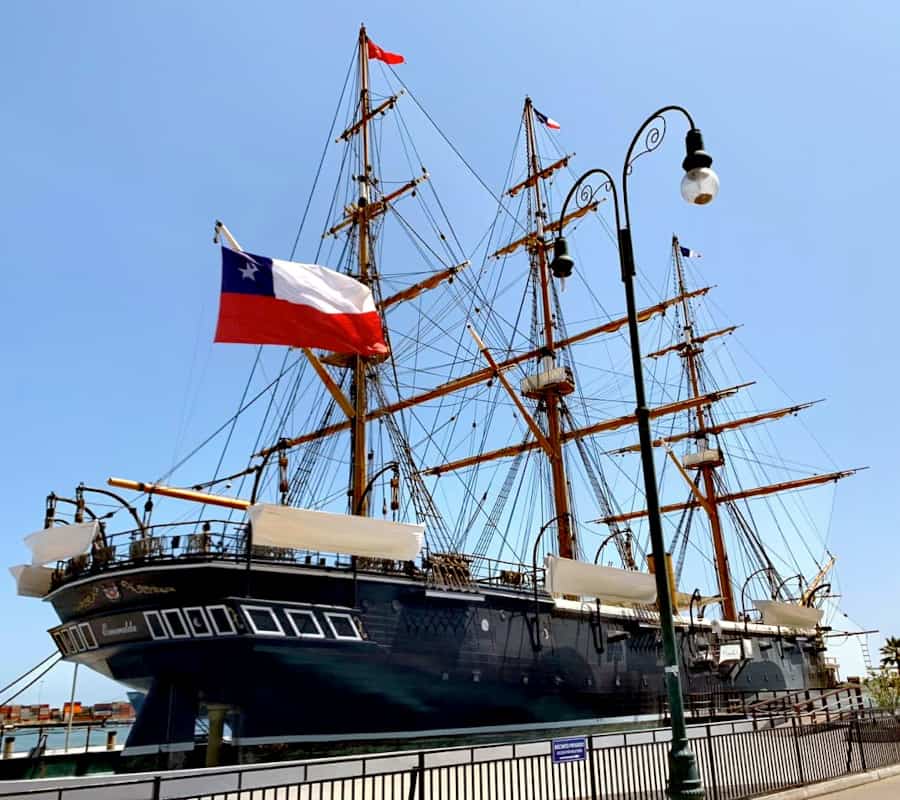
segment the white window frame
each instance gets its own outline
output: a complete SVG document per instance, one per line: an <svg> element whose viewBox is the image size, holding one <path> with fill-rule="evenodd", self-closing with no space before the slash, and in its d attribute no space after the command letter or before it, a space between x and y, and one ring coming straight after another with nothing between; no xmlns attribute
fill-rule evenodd
<svg viewBox="0 0 900 800"><path fill-rule="evenodd" d="M89 650L97 649L100 646L89 623L85 622L78 625L78 627L82 634ZM92 640L94 644L91 644Z"/></svg>
<svg viewBox="0 0 900 800"><path fill-rule="evenodd" d="M207 615L211 625L211 629L217 635L232 635L237 633L230 611L229 607L225 605L214 605L212 606L206 606ZM229 630L225 631L221 630L217 624L215 616L211 612L214 610L222 610L229 626Z"/></svg>
<svg viewBox="0 0 900 800"><path fill-rule="evenodd" d="M361 641L362 639L355 622L350 614L331 612L324 612L324 616L335 639L349 641ZM354 636L339 635L332 622L333 618L342 618L347 620L354 632Z"/></svg>
<svg viewBox="0 0 900 800"><path fill-rule="evenodd" d="M262 636L270 636L283 637L286 635L280 622L275 613L273 608L266 606L246 605L242 604L240 606L249 625L254 634ZM278 630L276 631L266 631L258 629L250 613L252 611L256 611L267 612L274 622Z"/></svg>
<svg viewBox="0 0 900 800"><path fill-rule="evenodd" d="M160 611L156 610L149 611L144 611L143 615L152 639L156 640L169 639L168 628L161 616ZM161 636L157 635L154 631L149 619L151 616L155 616L163 632Z"/></svg>
<svg viewBox="0 0 900 800"><path fill-rule="evenodd" d="M207 616L202 606L196 606L192 607L184 607L184 616L188 623L187 628L193 636L198 638L209 637L213 636L213 629ZM206 632L197 632L191 622L190 616L192 612L197 612L203 620L206 628Z"/></svg>
<svg viewBox="0 0 900 800"><path fill-rule="evenodd" d="M285 609L286 616L296 636L300 638L321 639L327 638L314 612L308 609ZM315 633L301 633L294 621L294 615L301 615L312 619L317 632Z"/></svg>
<svg viewBox="0 0 900 800"><path fill-rule="evenodd" d="M86 641L83 636L76 623L68 628L71 637L75 645L77 652L84 652L88 649Z"/></svg>
<svg viewBox="0 0 900 800"><path fill-rule="evenodd" d="M161 609L159 613L163 621L165 627L172 639L178 639L191 638L191 630L180 608L169 608L165 609ZM168 614L173 614L177 615L183 627L184 634L176 634L173 630L168 619Z"/></svg>

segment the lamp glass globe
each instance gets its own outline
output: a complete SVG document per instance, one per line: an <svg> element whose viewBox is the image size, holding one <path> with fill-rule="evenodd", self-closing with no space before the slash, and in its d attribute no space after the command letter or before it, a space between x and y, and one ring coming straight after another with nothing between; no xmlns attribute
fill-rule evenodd
<svg viewBox="0 0 900 800"><path fill-rule="evenodd" d="M698 205L706 205L714 199L719 189L719 180L715 171L708 167L701 167L692 169L685 173L681 183L681 193L686 202Z"/></svg>

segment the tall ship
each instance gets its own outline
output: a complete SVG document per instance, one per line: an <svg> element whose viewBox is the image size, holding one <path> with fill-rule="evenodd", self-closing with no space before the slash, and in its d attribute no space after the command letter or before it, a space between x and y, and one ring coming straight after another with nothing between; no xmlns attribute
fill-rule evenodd
<svg viewBox="0 0 900 800"><path fill-rule="evenodd" d="M808 530L815 521L800 493L851 476L853 469L820 473L775 457L772 430L813 403L758 408L741 400L750 384L718 380L733 327L708 325L711 288L696 281L693 252L672 237L667 291L637 312L649 353L645 354L669 561L653 565L646 528L624 314L606 313L591 277L576 271L565 288L549 269L554 237L576 225L604 232L603 192L592 193L561 220L556 219L572 156L560 150L547 118L526 98L506 186L481 242L466 251L436 186L472 177L460 167L434 176L422 165L408 118L432 122L392 65L400 58L377 47L362 28L311 198L326 216L323 235L302 230L290 259L324 265L370 289L387 347L369 354L307 347L258 348L237 410L199 454L156 480L135 475L47 496L42 529L27 538L32 563L13 568L19 592L51 603L61 623L49 631L63 659L89 667L146 695L123 752L134 756L191 752L200 717L241 748L507 733L629 722L660 713L666 694L654 568L671 570L683 688L691 696L827 688L837 679L825 649L832 557ZM223 248L223 287L259 276L227 271L245 262L243 233L217 222L216 238ZM333 194L321 189L319 175L330 158L338 174ZM605 250L590 269L614 269L613 250ZM197 462L216 466L206 476L187 473ZM753 436L765 436L762 456L754 456Z"/></svg>

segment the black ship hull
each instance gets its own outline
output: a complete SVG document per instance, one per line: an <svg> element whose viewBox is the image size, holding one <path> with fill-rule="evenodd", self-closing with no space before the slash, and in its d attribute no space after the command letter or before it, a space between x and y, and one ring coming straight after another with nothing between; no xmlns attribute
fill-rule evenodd
<svg viewBox="0 0 900 800"><path fill-rule="evenodd" d="M347 741L541 729L614 720L624 722L659 713L665 693L659 630L652 612L538 598L524 588L482 585L472 592L432 588L418 576L367 573L322 567L255 563L250 571L240 561L214 561L140 566L81 578L61 586L48 596L64 624L50 632L66 655L148 695L125 749L134 755L193 749L195 720L202 709L215 706L226 710L235 743L246 746L293 742ZM829 676L813 640L753 624L686 622L678 628L686 693L757 692L825 687Z"/></svg>

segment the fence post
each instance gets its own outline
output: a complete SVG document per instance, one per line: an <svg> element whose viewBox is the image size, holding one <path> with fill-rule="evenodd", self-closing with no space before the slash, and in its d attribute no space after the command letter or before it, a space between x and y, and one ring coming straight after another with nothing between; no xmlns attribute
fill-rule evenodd
<svg viewBox="0 0 900 800"><path fill-rule="evenodd" d="M718 800L719 794L718 789L714 751L712 745L711 727L707 723L706 728L707 749L710 769L710 776L707 788L712 790L712 800Z"/></svg>
<svg viewBox="0 0 900 800"><path fill-rule="evenodd" d="M593 734L588 734L588 767L590 776L591 796L592 800L598 800L596 781L594 755Z"/></svg>
<svg viewBox="0 0 900 800"><path fill-rule="evenodd" d="M158 775L154 777L153 783L152 800L160 800L161 784L161 776Z"/></svg>
<svg viewBox="0 0 900 800"><path fill-rule="evenodd" d="M867 767L863 745L860 722L858 716L855 720L855 724L857 736L857 741L860 754L860 760L862 771L866 771Z"/></svg>
<svg viewBox="0 0 900 800"><path fill-rule="evenodd" d="M805 780L802 760L802 756L799 741L798 723L796 716L791 718L792 723L793 741L794 739L795 752L797 759L799 781L799 785L805 785Z"/></svg>
<svg viewBox="0 0 900 800"><path fill-rule="evenodd" d="M424 751L420 751L418 755L418 774L419 778L418 795L418 800L425 800L425 755Z"/></svg>

